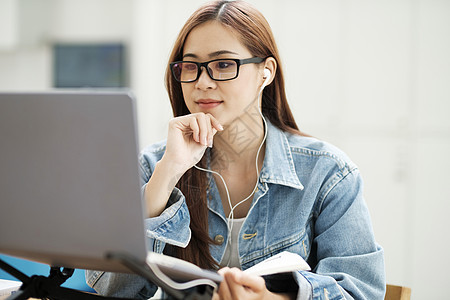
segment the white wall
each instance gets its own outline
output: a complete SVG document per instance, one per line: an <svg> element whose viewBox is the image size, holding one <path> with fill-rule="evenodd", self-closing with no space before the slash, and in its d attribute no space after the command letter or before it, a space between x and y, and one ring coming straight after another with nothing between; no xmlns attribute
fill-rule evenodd
<svg viewBox="0 0 450 300"><path fill-rule="evenodd" d="M446 256L450 243L447 231L450 221L446 213L449 208L450 192L446 187L450 162L450 54L450 1L442 0L330 0L316 1L312 0L290 1L250 0L266 16L275 34L282 57L287 80L287 91L293 111L302 130L331 142L344 149L359 166L365 179L366 197L372 216L376 237L385 249L387 278L390 283L407 285L413 288L413 299L440 299L444 292L450 261ZM130 46L130 83L138 99L138 111L141 146L164 138L171 111L164 87L163 75L169 52L179 29L190 13L204 1L162 0L19 0L14 2L10 0L6 6L16 18L8 19L7 24L18 24L19 29L10 28L5 36L0 35L0 90L50 89L52 72L50 46L52 42L122 41Z"/></svg>
<svg viewBox="0 0 450 300"><path fill-rule="evenodd" d="M15 0L4 0L0 2L0 36L2 37L0 40L0 49L8 49L13 47L16 42L17 30L17 12L18 8Z"/></svg>

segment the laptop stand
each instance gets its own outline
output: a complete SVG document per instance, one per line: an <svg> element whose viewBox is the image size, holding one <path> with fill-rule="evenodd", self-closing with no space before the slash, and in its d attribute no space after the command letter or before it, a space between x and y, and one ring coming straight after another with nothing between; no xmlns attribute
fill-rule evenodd
<svg viewBox="0 0 450 300"><path fill-rule="evenodd" d="M47 277L39 275L34 275L30 277L26 275L0 259L0 268L4 270L11 275L18 279L23 283L19 290L13 293L7 300L23 300L31 298L61 300L63 299L74 300L78 299L83 300L97 300L101 299L106 300L118 300L121 298L104 297L94 294L87 293L72 289L59 286L74 274L74 269L66 268L61 269L57 267L50 267L50 273Z"/></svg>
<svg viewBox="0 0 450 300"><path fill-rule="evenodd" d="M21 281L23 283L19 290L6 299L9 300L25 300L31 298L58 300L123 300L124 298L107 297L95 294L88 293L60 286L73 275L74 269L68 268L50 267L50 273L47 277L39 275L34 275L30 277L0 259L0 268ZM206 286L199 286L185 291L177 290L172 288L162 281L147 267L132 257L124 254L112 254L107 255L111 259L115 259L120 261L132 271L162 288L168 295L168 299L208 300L212 298L213 292L212 287Z"/></svg>

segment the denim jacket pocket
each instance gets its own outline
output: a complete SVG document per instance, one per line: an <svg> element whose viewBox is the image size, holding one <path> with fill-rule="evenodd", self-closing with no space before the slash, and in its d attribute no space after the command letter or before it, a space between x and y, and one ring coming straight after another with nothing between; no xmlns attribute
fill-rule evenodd
<svg viewBox="0 0 450 300"><path fill-rule="evenodd" d="M274 243L268 244L262 249L253 252L245 256L242 262L243 269L248 268L264 260L281 252L285 251L298 254L306 261L309 256L311 249L311 238L311 233L308 225L305 229L298 233L294 233L288 236L278 240Z"/></svg>
<svg viewBox="0 0 450 300"><path fill-rule="evenodd" d="M298 234L294 234L285 239L279 243L281 247L276 250L277 253L284 251L295 253L299 255L306 260L309 256L311 250L310 231L308 226L305 230Z"/></svg>

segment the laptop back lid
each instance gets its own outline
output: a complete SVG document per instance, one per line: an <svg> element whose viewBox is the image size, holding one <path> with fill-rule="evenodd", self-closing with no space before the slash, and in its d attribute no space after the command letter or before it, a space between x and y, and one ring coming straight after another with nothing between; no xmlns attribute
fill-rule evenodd
<svg viewBox="0 0 450 300"><path fill-rule="evenodd" d="M133 97L127 92L57 92L39 93L0 93L0 252L56 266L111 271L129 271L117 262L104 259L107 251L127 253L144 262L147 254L144 229L143 203L140 192L135 104Z"/></svg>

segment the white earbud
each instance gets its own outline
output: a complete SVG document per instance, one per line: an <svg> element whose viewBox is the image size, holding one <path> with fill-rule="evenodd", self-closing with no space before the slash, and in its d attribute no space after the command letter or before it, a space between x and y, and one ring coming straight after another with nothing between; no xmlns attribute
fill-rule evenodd
<svg viewBox="0 0 450 300"><path fill-rule="evenodd" d="M264 76L263 78L267 80L269 77L270 79L271 73L271 71L267 68L265 68L264 71Z"/></svg>
<svg viewBox="0 0 450 300"><path fill-rule="evenodd" d="M265 68L263 72L264 72L263 80L264 78L265 80L262 85L260 90L260 94L269 81L271 76L271 71L267 68Z"/></svg>

